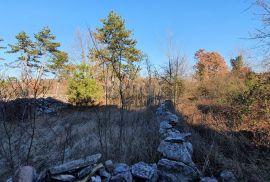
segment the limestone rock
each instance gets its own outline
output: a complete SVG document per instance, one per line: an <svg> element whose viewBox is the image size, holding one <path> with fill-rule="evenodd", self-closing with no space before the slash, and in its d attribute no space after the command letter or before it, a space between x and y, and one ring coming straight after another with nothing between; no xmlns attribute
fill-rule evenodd
<svg viewBox="0 0 270 182"><path fill-rule="evenodd" d="M169 159L175 160L187 164L193 163L192 158L192 154L193 150L192 148L192 144L188 142L179 143L175 143L167 142L163 140L160 144L158 148L158 151L165 157Z"/></svg>
<svg viewBox="0 0 270 182"><path fill-rule="evenodd" d="M60 181L65 182L74 182L76 178L74 177L76 176L65 174L61 174L59 175L51 176L51 179Z"/></svg>
<svg viewBox="0 0 270 182"><path fill-rule="evenodd" d="M178 143L185 142L187 137L191 136L191 133L182 133L178 132L180 133L175 132L171 132L169 133L168 134L168 135L165 139L164 141L174 143Z"/></svg>
<svg viewBox="0 0 270 182"><path fill-rule="evenodd" d="M199 174L199 172L197 168L195 167L191 167L187 165L182 162L179 162L167 159L162 159L158 162L158 166L159 174L160 178L159 181L164 181L179 182L183 182L192 181L198 178Z"/></svg>
<svg viewBox="0 0 270 182"><path fill-rule="evenodd" d="M122 181L125 182L132 182L132 176L130 171L130 167L126 164L122 163L117 163L119 164L116 164L114 169L113 171L113 175L115 176L112 176L111 181L118 182Z"/></svg>
<svg viewBox="0 0 270 182"><path fill-rule="evenodd" d="M133 165L132 164L131 171L132 175L138 178L145 179L150 181L153 182L157 180L157 171L156 166L147 164L143 162L138 162L140 163L137 163Z"/></svg>
<svg viewBox="0 0 270 182"><path fill-rule="evenodd" d="M172 124L171 126L167 121L162 121L160 122L160 126L159 133L161 134L165 134L168 130L172 128Z"/></svg>
<svg viewBox="0 0 270 182"><path fill-rule="evenodd" d="M15 173L14 177L11 179L15 182L34 182L36 178L37 174L36 175L36 171L33 167L29 166L22 166L24 167L20 167Z"/></svg>
<svg viewBox="0 0 270 182"><path fill-rule="evenodd" d="M228 170L223 170L220 174L220 178L222 182L236 182L236 178L232 172Z"/></svg>
<svg viewBox="0 0 270 182"><path fill-rule="evenodd" d="M59 174L65 172L66 172L77 169L91 165L92 165L98 162L101 157L101 154L97 154L89 156L88 156L85 158L83 158L76 160L71 161L58 166L53 167L49 168L50 175L51 174Z"/></svg>

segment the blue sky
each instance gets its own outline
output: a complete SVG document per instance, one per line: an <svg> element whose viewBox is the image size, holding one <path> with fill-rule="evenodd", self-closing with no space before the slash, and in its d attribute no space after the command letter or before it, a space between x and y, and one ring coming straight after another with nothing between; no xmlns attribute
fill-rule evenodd
<svg viewBox="0 0 270 182"><path fill-rule="evenodd" d="M150 61L157 65L162 64L166 61L166 52L165 47L167 35L171 35L176 46L188 56L190 66L194 64L194 54L198 49L203 48L209 51L217 51L225 58L228 63L231 55L238 49L249 49L254 47L254 42L241 38L246 38L260 26L259 17L255 16L256 10L253 8L247 11L243 11L249 7L252 0L202 0L116 0L48 0L44 1L30 0L7 0L1 2L0 13L0 20L1 24L0 33L0 37L4 38L6 43L10 43L14 42L16 34L21 31L25 31L31 34L38 32L43 26L49 26L62 44L62 49L69 53L74 42L75 33L78 28L86 30L88 25L92 30L101 25L100 19L105 18L110 10L114 10L125 19L128 28L134 30L134 37L138 42L138 47L144 52L149 55ZM14 58L5 55L7 60Z"/></svg>

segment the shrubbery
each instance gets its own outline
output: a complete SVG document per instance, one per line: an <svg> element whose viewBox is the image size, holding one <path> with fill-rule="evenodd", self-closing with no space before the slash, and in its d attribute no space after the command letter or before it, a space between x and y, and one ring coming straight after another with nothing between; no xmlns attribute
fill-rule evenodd
<svg viewBox="0 0 270 182"><path fill-rule="evenodd" d="M91 105L98 101L102 97L103 91L102 86L94 79L92 77L91 71L89 66L85 64L80 64L82 65L77 66L73 72L72 74L72 78L69 79L68 98L69 102L76 105L82 106Z"/></svg>
<svg viewBox="0 0 270 182"><path fill-rule="evenodd" d="M251 119L259 120L260 119L264 119L269 120L270 116L270 75L268 74L264 74L260 75L253 76L253 78L247 82L248 84L248 88L247 90L236 95L235 96L232 103L234 107L238 109L241 114L247 116Z"/></svg>

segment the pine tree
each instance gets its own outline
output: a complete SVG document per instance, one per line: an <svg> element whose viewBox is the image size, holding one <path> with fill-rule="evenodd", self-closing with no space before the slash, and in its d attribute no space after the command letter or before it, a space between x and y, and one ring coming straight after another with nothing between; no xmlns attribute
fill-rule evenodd
<svg viewBox="0 0 270 182"><path fill-rule="evenodd" d="M124 87L123 83L125 79L132 79L136 73L138 68L136 63L142 60L142 55L141 51L136 48L136 44L137 44L136 40L132 39L132 31L126 29L124 20L118 15L115 12L111 11L108 16L108 17L102 20L103 26L102 28L98 28L94 34L95 39L104 47L101 49L94 48L92 52L96 58L101 60L109 64L113 69L113 71L119 81L119 93L122 107L124 104Z"/></svg>
<svg viewBox="0 0 270 182"><path fill-rule="evenodd" d="M21 70L21 80L22 86L23 96L29 96L30 82L32 86L34 93L34 97L36 97L41 87L41 80L44 75L49 72L59 76L61 71L64 67L65 63L69 60L68 59L67 53L59 50L60 43L54 41L56 37L52 34L50 29L48 27L44 27L41 31L34 35L35 41L32 41L28 35L24 32L19 33L16 37L17 41L14 45L9 45L10 49L7 53L14 54L18 54L18 59L15 61L20 64Z"/></svg>
<svg viewBox="0 0 270 182"><path fill-rule="evenodd" d="M119 144L119 148L121 145L122 132L123 122L123 114L125 102L125 88L127 87L127 83L131 80L136 76L139 69L137 63L141 61L143 57L141 51L136 48L137 41L132 38L132 31L126 29L124 20L118 15L115 12L111 11L108 16L104 19L102 21L103 26L101 28L97 28L93 35L95 39L100 44L102 48L98 48L96 44L95 47L92 51L92 53L96 59L98 59L105 63L112 68L114 74L119 82L119 91L121 111L121 116L119 124L120 125Z"/></svg>

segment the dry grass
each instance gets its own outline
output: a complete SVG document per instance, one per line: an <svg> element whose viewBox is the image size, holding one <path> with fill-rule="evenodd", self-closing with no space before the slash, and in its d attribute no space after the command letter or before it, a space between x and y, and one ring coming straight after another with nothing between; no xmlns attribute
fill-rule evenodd
<svg viewBox="0 0 270 182"><path fill-rule="evenodd" d="M118 135L119 131L119 120L120 110L115 106L100 107L83 107L85 108L71 107L67 108L52 114L45 114L38 117L36 131L30 164L40 171L45 169L52 165L60 164L65 161L79 158L96 153L103 153L103 160L111 159L116 162L124 162L131 164L136 162L143 161L151 163L156 161L158 157L156 150L159 144L158 129L158 123L155 117L155 108L150 108L137 111L129 111L125 110L124 117L122 146L120 151L118 147L119 139ZM1 171L0 177L1 181L11 175L12 171ZM24 165L24 163L20 161L16 161L16 166L20 165ZM4 160L0 160L0 165L3 161L1 168L5 165L4 158L1 158Z"/></svg>
<svg viewBox="0 0 270 182"><path fill-rule="evenodd" d="M228 113L234 112L221 107L219 108L215 106L216 110L211 107L214 104L208 100L193 101L187 100L182 100L181 104L179 104L177 108L180 113L184 117L185 121L180 128L184 130L193 132L192 141L194 149L194 161L202 171L204 175L213 176L211 175L218 176L219 172L224 169L230 169L234 171L240 181L270 181L270 177L269 173L270 169L270 147L269 143L270 139L270 126L266 122L262 122L259 124L250 122L246 122L239 124L235 124L233 120L234 117L228 116ZM257 131L264 131L263 134L258 134ZM207 106L205 110L201 107L202 105Z"/></svg>

